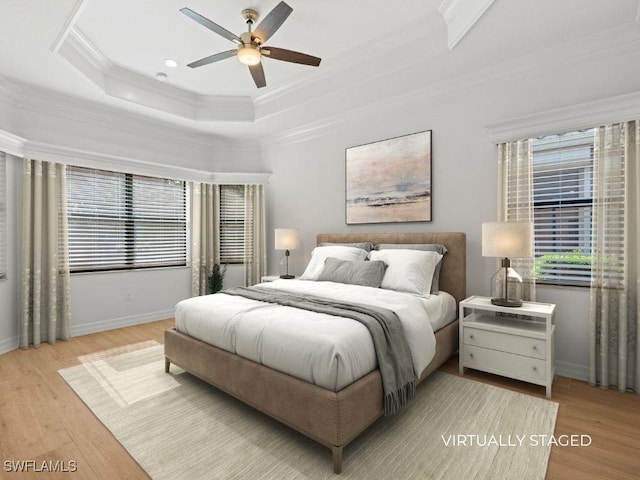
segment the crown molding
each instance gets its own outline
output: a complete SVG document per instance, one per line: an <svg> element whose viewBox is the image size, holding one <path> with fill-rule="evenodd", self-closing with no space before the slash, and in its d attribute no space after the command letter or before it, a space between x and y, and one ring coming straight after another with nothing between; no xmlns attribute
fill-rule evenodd
<svg viewBox="0 0 640 480"><path fill-rule="evenodd" d="M80 16L84 8L89 1L90 0L77 0L61 31L59 33L55 40L50 49L53 53L57 53L66 39L72 29Z"/></svg>
<svg viewBox="0 0 640 480"><path fill-rule="evenodd" d="M22 85L16 94L12 96L13 108L90 124L100 128L111 128L115 130L124 131L154 140L173 140L181 142L187 141L193 144L209 147L220 138L212 134L194 132L193 130L169 124L160 120L152 119L134 112L128 112L121 109L84 100L64 94L27 85Z"/></svg>
<svg viewBox="0 0 640 480"><path fill-rule="evenodd" d="M537 137L569 131L595 127L608 124L640 119L640 91L631 93L550 110L490 124L485 126L490 138L493 143L500 143L527 138Z"/></svg>
<svg viewBox="0 0 640 480"><path fill-rule="evenodd" d="M466 73L440 81L421 85L412 89L406 89L397 94L380 94L375 101L355 105L351 108L346 108L344 92L337 92L343 103L341 113L324 117L316 121L285 130L278 134L262 140L261 144L266 147L275 144L292 144L310 140L340 130L345 125L354 122L356 117L365 118L370 115L376 115L386 106L400 105L406 102L435 102L439 100L447 100L453 96L473 91L500 81L515 81L519 78L539 71L543 65L546 70L553 70L553 66L572 62L579 63L589 60L595 62L609 58L636 52L640 49L640 37L637 27L631 25L621 31L617 28L598 33L588 37L571 40L560 46L556 46ZM411 75L409 69L387 72L397 78L403 78ZM383 92L383 86L379 85L373 90ZM576 56L576 51L584 52ZM419 67L419 62L413 65Z"/></svg>
<svg viewBox="0 0 640 480"><path fill-rule="evenodd" d="M172 165L161 165L128 157L118 156L71 148L35 141L27 141L23 149L24 157L38 160L91 168L114 170L135 174L150 175L183 180L200 181L205 181L210 178L211 173Z"/></svg>
<svg viewBox="0 0 640 480"><path fill-rule="evenodd" d="M424 32L432 32L441 27L441 20L436 12L428 16L421 24L420 28L405 26L393 32L389 32L379 35L379 40L363 46L354 47L341 54L331 62L325 62L313 77L295 77L270 88L266 91L260 93L253 97L256 111L256 120L262 120L270 116L269 109L270 104L280 107L283 101L287 101L296 107L317 99L318 93L322 88L330 84L332 93L341 88L345 88L349 86L343 82L330 81L350 71L358 71L360 67L373 64L381 73L377 76L389 74L389 69L385 65L385 70L380 70L379 57L390 58L401 66L409 65L416 62L415 55L410 54L403 57L402 53L407 51L406 45L420 45L422 49L419 61L425 61L445 51L436 45L426 36ZM278 114L282 109L278 108ZM295 97L295 101L290 100Z"/></svg>
<svg viewBox="0 0 640 480"><path fill-rule="evenodd" d="M162 83L153 78L138 73L114 63L99 50L79 29L74 27L69 30L57 52L63 58L72 66L103 91L106 95L194 121L254 122L254 107L250 96L216 96L200 95L167 83Z"/></svg>
<svg viewBox="0 0 640 480"><path fill-rule="evenodd" d="M113 62L96 47L83 32L76 27L69 30L64 42L63 42L55 53L60 53L63 47L67 47L72 49L82 56L92 67L103 73L107 71L114 66Z"/></svg>
<svg viewBox="0 0 640 480"><path fill-rule="evenodd" d="M24 146L27 140L4 130L0 130L0 151L2 151L15 156L21 157L23 156Z"/></svg>
<svg viewBox="0 0 640 480"><path fill-rule="evenodd" d="M443 0L438 9L442 15L448 27L448 46L451 50L457 45L486 12L495 0Z"/></svg>
<svg viewBox="0 0 640 480"><path fill-rule="evenodd" d="M269 179L271 175L270 173L254 173L232 172L218 172L210 175L210 179L206 181L209 183L225 185L240 185L253 184L264 185L268 184Z"/></svg>
<svg viewBox="0 0 640 480"><path fill-rule="evenodd" d="M135 174L146 175L189 181L224 184L267 184L271 173L237 172L211 172L172 165L159 164L126 157L104 154L45 143L44 142L24 141L21 157L90 168L113 170Z"/></svg>

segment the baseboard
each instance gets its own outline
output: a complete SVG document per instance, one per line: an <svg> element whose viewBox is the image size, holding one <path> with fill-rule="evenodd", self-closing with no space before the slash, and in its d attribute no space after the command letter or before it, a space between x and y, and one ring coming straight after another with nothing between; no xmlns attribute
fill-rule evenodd
<svg viewBox="0 0 640 480"><path fill-rule="evenodd" d="M0 354L3 354L13 350L17 349L19 344L19 340L17 336L0 341Z"/></svg>
<svg viewBox="0 0 640 480"><path fill-rule="evenodd" d="M71 337L95 333L130 326L161 320L174 317L174 309L169 310L159 311L101 321L73 325L73 319L72 321Z"/></svg>
<svg viewBox="0 0 640 480"><path fill-rule="evenodd" d="M72 337L94 333L130 326L161 320L174 317L174 309L169 310L160 311L113 319L76 325L72 325L71 334ZM5 339L0 341L0 355L19 348L19 338L16 336L11 338Z"/></svg>
<svg viewBox="0 0 640 480"><path fill-rule="evenodd" d="M555 374L583 381L587 381L588 377L588 366L579 364L572 363L568 362L556 361L555 366Z"/></svg>

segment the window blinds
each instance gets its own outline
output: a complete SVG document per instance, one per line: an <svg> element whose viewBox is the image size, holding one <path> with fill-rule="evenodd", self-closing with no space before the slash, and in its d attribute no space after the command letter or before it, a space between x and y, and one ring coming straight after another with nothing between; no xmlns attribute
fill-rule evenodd
<svg viewBox="0 0 640 480"><path fill-rule="evenodd" d="M245 204L244 191L245 189L243 185L220 185L220 247L221 263L244 263L244 240Z"/></svg>
<svg viewBox="0 0 640 480"><path fill-rule="evenodd" d="M4 152L0 152L0 279L7 278L7 200L6 177L6 155Z"/></svg>
<svg viewBox="0 0 640 480"><path fill-rule="evenodd" d="M69 230L69 258L72 272L158 267L163 266L186 266L186 201L185 182L123 173L76 167L69 167L67 173L67 205Z"/></svg>
<svg viewBox="0 0 640 480"><path fill-rule="evenodd" d="M589 284L591 272L592 206L593 188L593 159L594 129L576 131L532 140L533 172L534 233L535 241L536 271L536 280L543 282L566 284Z"/></svg>

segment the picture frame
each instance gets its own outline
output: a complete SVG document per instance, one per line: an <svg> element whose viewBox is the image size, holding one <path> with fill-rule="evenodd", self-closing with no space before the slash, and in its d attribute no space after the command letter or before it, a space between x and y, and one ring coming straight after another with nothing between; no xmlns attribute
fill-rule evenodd
<svg viewBox="0 0 640 480"><path fill-rule="evenodd" d="M346 224L398 223L413 222L431 222L432 215L432 130L419 132L362 145L346 148L345 153L346 186L345 191L345 214Z"/></svg>

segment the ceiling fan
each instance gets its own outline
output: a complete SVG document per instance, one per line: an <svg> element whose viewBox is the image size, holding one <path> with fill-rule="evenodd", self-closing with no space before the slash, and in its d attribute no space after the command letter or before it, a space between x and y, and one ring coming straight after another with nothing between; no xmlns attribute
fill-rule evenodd
<svg viewBox="0 0 640 480"><path fill-rule="evenodd" d="M237 55L241 63L248 65L251 74L258 89L266 86L265 76L261 61L263 56L277 60L318 67L322 59L295 51L274 47L268 47L264 45L268 40L280 27L291 13L293 9L282 0L263 20L252 32L252 26L257 20L259 16L255 10L245 9L241 13L249 30L237 36L208 19L186 7L179 10L185 15L212 31L237 44L237 48L212 55L193 62L186 66L195 68L210 64Z"/></svg>

